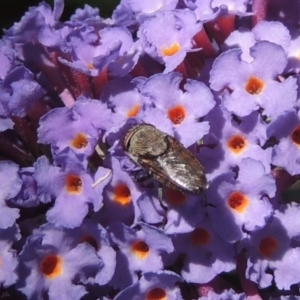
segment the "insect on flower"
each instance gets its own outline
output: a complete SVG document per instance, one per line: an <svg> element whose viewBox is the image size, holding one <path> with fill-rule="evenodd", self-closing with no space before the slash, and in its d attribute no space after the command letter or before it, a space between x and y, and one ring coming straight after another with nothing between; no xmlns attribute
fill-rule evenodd
<svg viewBox="0 0 300 300"><path fill-rule="evenodd" d="M171 136L159 130L152 125L148 124L139 124L130 129L127 133L124 140L124 147L131 159L147 171L157 180L164 185L169 188L185 193L201 194L206 187L207 189L207 182L203 166L201 164L190 151L183 146L180 142Z"/></svg>

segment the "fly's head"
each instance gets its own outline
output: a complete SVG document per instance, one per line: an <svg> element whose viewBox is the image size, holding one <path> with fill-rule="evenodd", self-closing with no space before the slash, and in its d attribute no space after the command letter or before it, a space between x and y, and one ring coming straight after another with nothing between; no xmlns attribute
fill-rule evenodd
<svg viewBox="0 0 300 300"><path fill-rule="evenodd" d="M135 158L135 162L139 158L153 158L158 157L168 150L168 145L165 134L158 130L153 126L149 124L141 124L135 126L128 131L125 137L124 141L124 145L125 151L129 154L131 158Z"/></svg>

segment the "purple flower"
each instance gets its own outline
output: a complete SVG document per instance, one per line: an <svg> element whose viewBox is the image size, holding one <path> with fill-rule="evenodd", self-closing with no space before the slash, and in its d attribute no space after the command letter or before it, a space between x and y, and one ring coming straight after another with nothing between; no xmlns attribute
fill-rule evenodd
<svg viewBox="0 0 300 300"><path fill-rule="evenodd" d="M269 174L265 172L263 165L259 162L250 158L244 158L239 165L239 170L237 175L233 173L225 173L214 179L211 184L208 191L208 198L213 206L208 208L208 212L215 230L226 240L230 242L235 242L244 238L247 231L253 231L264 226L268 217L273 213L272 205L268 200L275 195L276 188L274 178Z"/></svg>
<svg viewBox="0 0 300 300"><path fill-rule="evenodd" d="M76 9L75 13L71 16L70 20L72 21L72 24L77 24L82 25L82 23L85 23L93 25L94 23L99 24L97 23L103 19L99 16L99 10L98 8L94 8L90 6L87 4L85 4L83 9L79 8Z"/></svg>
<svg viewBox="0 0 300 300"><path fill-rule="evenodd" d="M123 76L129 73L135 65L140 55L138 44L133 42L130 32L125 28L106 28L102 29L98 32L95 31L89 32L89 44L86 44L86 32L88 29L83 27L82 32L78 37L78 31L76 30L70 33L68 37L69 41L67 45L70 49L70 58L66 59L62 57L59 58L60 62L77 70L88 75L97 76L103 69L107 68L112 75Z"/></svg>
<svg viewBox="0 0 300 300"><path fill-rule="evenodd" d="M164 229L167 234L175 234L189 232L195 229L202 220L204 216L205 212L205 208L202 199L197 195L185 195L179 192L170 189L166 189L165 196L165 201L164 203L167 207L166 215L165 216L166 220L164 225Z"/></svg>
<svg viewBox="0 0 300 300"><path fill-rule="evenodd" d="M154 16L145 20L141 25L138 32L138 36L140 39L143 50L149 55L160 63L165 65L164 74L172 71L182 62L185 57L187 52L192 51L193 45L193 38L196 33L201 30L202 24L196 20L196 16L192 11L186 10L176 10L172 11L165 11L159 12ZM160 29L164 27L164 31Z"/></svg>
<svg viewBox="0 0 300 300"><path fill-rule="evenodd" d="M158 197L158 190L155 188L150 191L148 190L141 194L137 201L137 204L140 210L141 216L141 217L146 223L151 224L155 224L162 223L165 217L165 212Z"/></svg>
<svg viewBox="0 0 300 300"><path fill-rule="evenodd" d="M224 5L228 10L229 12L234 13L238 15L244 15L246 14L242 14L248 9L244 0L236 0L238 1L232 0L227 0L223 1L217 0L212 0L211 3L212 8L217 9L215 8L224 9Z"/></svg>
<svg viewBox="0 0 300 300"><path fill-rule="evenodd" d="M116 300L139 299L162 299L179 300L183 300L181 295L180 290L176 283L182 281L182 278L173 272L167 271L162 271L155 273L151 272L144 274L138 282L120 292L114 299Z"/></svg>
<svg viewBox="0 0 300 300"><path fill-rule="evenodd" d="M283 48L270 42L263 41L256 44L251 49L251 55L254 59L250 64L240 59L241 51L237 49L228 50L219 56L214 63L210 76L211 88L217 91L225 90L223 93L223 106L229 111L241 117L248 116L251 112L263 109L263 114L275 120L282 112L292 110L296 100L296 83L295 79L291 77L281 82L276 80L276 76L280 75L283 71L287 64L287 58ZM273 57L277 58L274 65ZM233 74L232 68L236 69ZM272 104L276 101L276 106Z"/></svg>
<svg viewBox="0 0 300 300"><path fill-rule="evenodd" d="M2 65L0 72L0 79L3 80L8 74L16 65L15 58L16 60L15 53L15 52L13 48L13 44L9 39L5 38L4 38L0 40L0 55L1 67Z"/></svg>
<svg viewBox="0 0 300 300"><path fill-rule="evenodd" d="M263 41L268 41L280 45L288 54L288 50L291 44L291 38L290 34L288 30L282 23L278 22L274 22L260 21L251 31L236 31L232 32L228 38L226 39L225 44L231 48L237 48L237 47L242 49L242 60L246 61L250 63L253 59L250 49L256 42Z"/></svg>
<svg viewBox="0 0 300 300"><path fill-rule="evenodd" d="M94 151L102 132L112 126L112 114L105 104L90 99L82 98L76 102L72 108L65 107L54 109L42 117L38 131L39 143L50 144L52 149L53 155L55 156L67 148L71 148L78 155L90 156ZM60 135L56 134L59 129Z"/></svg>
<svg viewBox="0 0 300 300"><path fill-rule="evenodd" d="M213 178L217 175L223 172L227 172L232 168L238 166L243 158L250 158L255 159L260 158L260 162L264 165L266 172L270 171L272 148L263 148L267 140L267 135L266 131L267 125L262 122L260 115L256 112L251 113L249 116L237 119L232 118L227 112L218 107L212 110L206 117L210 124L211 128L209 134L204 137L204 143L210 145L210 147L203 147L199 154L199 160L203 163L208 179Z"/></svg>
<svg viewBox="0 0 300 300"><path fill-rule="evenodd" d="M94 277L98 269L102 267L102 262L95 253L94 248L84 242L75 247L71 247L70 242L70 238L67 233L50 226L44 226L28 239L20 255L20 259L22 262L19 267L18 271L22 276L19 281L17 287L21 292L25 294L28 299L37 299L42 298L44 293L47 293L50 299L66 298L79 299L87 293L84 287L81 283L86 281L90 277Z"/></svg>
<svg viewBox="0 0 300 300"><path fill-rule="evenodd" d="M139 223L136 228L130 228L118 222L109 225L108 230L113 243L118 248L117 257L118 268L112 280L112 285L116 288L120 288L122 289L138 281L137 273L140 272L144 273L151 272L156 272L164 268L162 257L161 257L163 253L169 253L173 251L173 245L170 237L164 234L163 231L145 224Z"/></svg>
<svg viewBox="0 0 300 300"><path fill-rule="evenodd" d="M173 239L174 247L176 249L176 253L184 255L183 262L183 266L181 272L182 277L188 282L201 283L206 283L212 280L214 277L223 272L231 272L235 267L235 253L233 244L226 242L212 227L208 218L205 218L195 226L195 229L187 233L175 235Z"/></svg>
<svg viewBox="0 0 300 300"><path fill-rule="evenodd" d="M298 37L292 40L289 48L288 55L288 61L287 72L293 72L297 73L298 72L300 67L300 63L298 57L298 51L300 44L300 38L298 35Z"/></svg>
<svg viewBox="0 0 300 300"><path fill-rule="evenodd" d="M38 191L37 184L34 178L34 167L27 167L29 168L24 168L19 171L19 175L22 181L22 187L19 193L14 198L9 201L13 203L18 206L23 207L32 207L37 206L40 204L40 200L41 201L45 203L49 202L51 199L49 194L47 194L43 193L39 195ZM49 198L48 199L44 198L44 196Z"/></svg>
<svg viewBox="0 0 300 300"><path fill-rule="evenodd" d="M37 7L33 7L22 17L20 22L14 24L10 29L6 30L6 35L10 37L14 42L21 43L37 41L40 29L47 25L50 26L55 26L63 11L64 4L63 0L55 0L53 11L50 5L44 2L39 4Z"/></svg>
<svg viewBox="0 0 300 300"><path fill-rule="evenodd" d="M243 300L247 299L247 295L244 293L237 294L234 290L230 289L231 290L226 290L220 294L213 291L209 291L206 297L205 296L200 297L199 300L221 300L219 299L226 300Z"/></svg>
<svg viewBox="0 0 300 300"><path fill-rule="evenodd" d="M98 213L96 213L94 217L103 225L105 226L115 221L121 221L125 224L130 225L136 222L139 218L139 210L136 202L139 197L141 192L137 185L127 173L121 170L119 161L116 158L112 157L110 162L106 163L112 171L112 177L109 183L105 188L103 194L103 206Z"/></svg>
<svg viewBox="0 0 300 300"><path fill-rule="evenodd" d="M122 3L126 8L134 13L138 17L142 15L148 16L149 15L153 15L157 13L159 11L170 10L175 9L177 4L178 0L170 0L164 1L160 0L156 0L149 2L141 2L137 0L123 0Z"/></svg>
<svg viewBox="0 0 300 300"><path fill-rule="evenodd" d="M268 127L267 132L269 137L274 137L278 140L278 144L273 147L272 160L272 164L285 168L291 175L300 174L300 163L299 148L300 142L299 138L300 130L300 123L299 116L294 112L289 112L284 114L283 114L275 121L271 123Z"/></svg>
<svg viewBox="0 0 300 300"><path fill-rule="evenodd" d="M22 66L19 66L10 71L5 78L2 83L0 81L0 101L2 105L3 110L6 116L11 116L24 117L37 101L41 99L45 92L41 86L34 80L34 75L29 70Z"/></svg>
<svg viewBox="0 0 300 300"><path fill-rule="evenodd" d="M17 269L18 263L18 259L16 250L12 248L12 243L20 239L21 235L18 227L15 225L6 229L0 229L0 257L1 261L0 274L0 283L5 287L10 286L16 282L18 278Z"/></svg>
<svg viewBox="0 0 300 300"><path fill-rule="evenodd" d="M145 97L141 94L137 86L137 81L129 77L124 77L120 78L117 78L107 83L103 90L101 97L114 112L116 124L121 123L129 118L133 118L142 119L144 112L152 103Z"/></svg>
<svg viewBox="0 0 300 300"><path fill-rule="evenodd" d="M204 0L206 1L200 0L194 0L196 1L190 0L184 0L185 5L191 10L194 11L197 17L197 20L200 20L204 22L212 20L216 17L219 11L219 10L216 11L212 6L211 0Z"/></svg>
<svg viewBox="0 0 300 300"><path fill-rule="evenodd" d="M158 109L162 110L166 116L171 122L176 138L186 147L188 147L204 136L208 132L209 128L207 122L199 122L199 119L204 116L213 108L215 104L212 93L210 91L204 84L193 80L189 80L184 84L183 89L180 88L183 78L179 73L172 72L168 74L158 74L151 77L140 87L142 94L150 98Z"/></svg>
<svg viewBox="0 0 300 300"><path fill-rule="evenodd" d="M94 184L96 181L91 174L87 173L83 166L76 160L68 161L64 165L62 169L49 165L45 157L38 159L39 171L36 175L36 180L38 180L38 185L40 189L44 189L46 193L50 194L56 198L54 206L47 212L47 218L49 221L57 226L62 226L72 228L79 226L88 212L89 207L88 206L89 203L94 205L94 209L98 210L100 207L99 199L102 199L101 195L102 189L95 189ZM105 184L108 182L104 180L101 184ZM102 173L108 173L104 169Z"/></svg>
<svg viewBox="0 0 300 300"><path fill-rule="evenodd" d="M0 229L5 229L9 227L13 226L16 220L19 216L19 210L15 208L12 208L7 205L6 201L15 197L19 192L22 186L22 181L19 175L19 169L18 165L10 161L0 161L0 191L1 189L0 196Z"/></svg>
<svg viewBox="0 0 300 300"><path fill-rule="evenodd" d="M245 13L247 9L246 2L243 0L234 1L230 0L225 1L213 0L184 0L185 5L195 12L198 20L205 21L210 21L214 20L218 16L222 16L226 10L237 15L246 15Z"/></svg>
<svg viewBox="0 0 300 300"><path fill-rule="evenodd" d="M72 238L72 243L75 247L77 244L85 242L91 245L95 250L97 255L101 260L103 264L102 267L97 270L97 273L93 281L102 286L108 283L112 278L115 272L116 264L116 251L112 247L107 232L101 225L96 223L89 219L85 219L79 228L69 230L70 237Z"/></svg>
<svg viewBox="0 0 300 300"><path fill-rule="evenodd" d="M264 228L252 233L246 243L246 249L248 249L248 260L247 275L250 280L258 283L260 287L264 288L269 286L272 284L272 280L275 280L276 286L280 289L286 290L290 289L290 286L299 282L299 276L297 270L297 262L294 258L299 256L299 243L300 225L296 216L299 212L299 205L290 206L283 206L277 211L276 211L274 216L267 224Z"/></svg>

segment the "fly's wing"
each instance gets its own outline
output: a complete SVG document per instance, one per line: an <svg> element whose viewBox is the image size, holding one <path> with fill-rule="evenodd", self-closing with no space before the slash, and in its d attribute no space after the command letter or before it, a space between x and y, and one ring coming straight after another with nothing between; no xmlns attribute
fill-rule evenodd
<svg viewBox="0 0 300 300"><path fill-rule="evenodd" d="M155 160L139 159L139 164L146 169L148 169L153 176L164 185L172 189L178 190L182 192L187 192L196 194L200 193L206 188L207 184L204 169L198 160L193 156L191 152L182 146L177 140L170 136L166 136L169 146L166 152Z"/></svg>
<svg viewBox="0 0 300 300"><path fill-rule="evenodd" d="M176 185L181 188L192 193L201 193L207 186L207 181L205 176L205 172L203 167L190 151L183 147L183 145L171 136L168 136L168 140L170 145L169 151L159 158L160 165L169 175L170 180Z"/></svg>
<svg viewBox="0 0 300 300"><path fill-rule="evenodd" d="M178 191L185 192L181 188L171 181L168 175L165 170L161 167L160 163L156 160L144 158L138 158L137 161L138 164L145 169L148 170L149 174L165 186Z"/></svg>

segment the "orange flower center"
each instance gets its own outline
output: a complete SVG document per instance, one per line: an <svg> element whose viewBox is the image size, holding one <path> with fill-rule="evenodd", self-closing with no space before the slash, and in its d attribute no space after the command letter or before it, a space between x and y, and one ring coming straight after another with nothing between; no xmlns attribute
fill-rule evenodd
<svg viewBox="0 0 300 300"><path fill-rule="evenodd" d="M182 204L186 201L186 195L185 195L178 191L170 189L167 189L166 194L166 198L167 202L174 206Z"/></svg>
<svg viewBox="0 0 300 300"><path fill-rule="evenodd" d="M180 45L178 43L174 43L172 44L168 47L166 47L162 48L161 53L164 56L171 56L177 53L180 49Z"/></svg>
<svg viewBox="0 0 300 300"><path fill-rule="evenodd" d="M97 242L94 238L94 237L87 235L88 236L84 236L81 240L81 242L85 242L89 244L97 251L98 251L98 244Z"/></svg>
<svg viewBox="0 0 300 300"><path fill-rule="evenodd" d="M292 132L291 137L293 142L297 144L297 146L300 146L300 126L299 126Z"/></svg>
<svg viewBox="0 0 300 300"><path fill-rule="evenodd" d="M126 185L121 183L122 184L118 184L114 189L114 201L123 206L128 205L131 201L131 194L129 189Z"/></svg>
<svg viewBox="0 0 300 300"><path fill-rule="evenodd" d="M248 79L248 80L246 84L245 88L248 93L252 95L256 95L260 93L263 89L265 85L263 81L256 77L252 76Z"/></svg>
<svg viewBox="0 0 300 300"><path fill-rule="evenodd" d="M132 252L139 258L143 259L147 257L149 253L149 246L143 241L137 241L133 243L131 247Z"/></svg>
<svg viewBox="0 0 300 300"><path fill-rule="evenodd" d="M247 145L247 143L245 139L241 136L239 135L234 135L228 140L227 145L230 151L231 151L235 154L238 154L244 151Z"/></svg>
<svg viewBox="0 0 300 300"><path fill-rule="evenodd" d="M245 211L245 210L249 204L249 201L247 197L241 193L239 192L233 192L229 197L227 201L228 201L228 203L229 207L237 212L241 213Z"/></svg>
<svg viewBox="0 0 300 300"><path fill-rule="evenodd" d="M40 269L43 274L47 277L52 279L53 278L58 276L62 274L62 261L60 257L56 255L47 255L42 261L40 265Z"/></svg>
<svg viewBox="0 0 300 300"><path fill-rule="evenodd" d="M180 105L178 105L168 110L168 116L172 123L176 125L180 124L185 119L186 115L186 111L184 107Z"/></svg>
<svg viewBox="0 0 300 300"><path fill-rule="evenodd" d="M86 135L82 133L78 133L73 139L71 142L71 146L74 148L79 149L85 148L88 144L88 141Z"/></svg>
<svg viewBox="0 0 300 300"><path fill-rule="evenodd" d="M262 239L259 245L259 251L263 256L267 257L271 257L274 252L278 249L278 244L277 240L276 240L272 237L266 237Z"/></svg>
<svg viewBox="0 0 300 300"><path fill-rule="evenodd" d="M205 229L203 228L197 228L193 230L190 235L191 239L193 245L197 246L198 245L206 245L210 241L211 237L210 233Z"/></svg>
<svg viewBox="0 0 300 300"><path fill-rule="evenodd" d="M136 104L137 105L134 105L132 109L127 112L127 117L130 118L135 117L138 113L140 109L140 105Z"/></svg>
<svg viewBox="0 0 300 300"><path fill-rule="evenodd" d="M155 288L151 290L147 293L146 300L167 300L167 296L165 291L163 289L159 288Z"/></svg>
<svg viewBox="0 0 300 300"><path fill-rule="evenodd" d="M80 177L76 175L71 175L71 174L67 176L66 181L66 188L68 193L77 195L81 193L83 188L83 184L81 179Z"/></svg>

